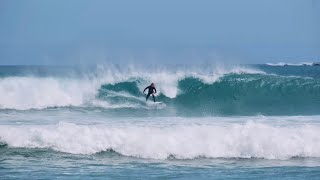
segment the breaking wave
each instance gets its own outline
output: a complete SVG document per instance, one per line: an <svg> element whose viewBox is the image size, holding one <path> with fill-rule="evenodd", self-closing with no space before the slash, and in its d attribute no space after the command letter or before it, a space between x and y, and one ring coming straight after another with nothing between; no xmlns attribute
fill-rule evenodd
<svg viewBox="0 0 320 180"><path fill-rule="evenodd" d="M91 154L111 150L125 156L130 156L142 158L163 159L173 157L179 159L191 159L200 157L211 158L254 158L277 159L286 159L294 157L320 157L320 126L316 124L303 125L297 126L279 126L251 121L239 124L231 123L209 124L193 124L185 125L181 124L162 127L160 126L140 126L134 125L118 127L117 126L95 125L79 125L61 122L55 125L13 126L0 125L0 135L2 144L6 144L10 148L48 148L56 151L77 154Z"/></svg>
<svg viewBox="0 0 320 180"><path fill-rule="evenodd" d="M207 70L200 69L180 69L172 71L165 69L157 69L149 70L133 68L121 69L112 67L112 68L101 69L94 75L78 78L54 77L19 76L15 77L4 77L0 79L0 94L6 95L0 97L0 109L7 109L25 110L32 109L43 109L53 107L98 107L106 109L116 109L127 108L136 109L147 108L142 91L145 86L152 82L156 84L158 92L156 99L163 102L167 106L162 106L168 109L174 109L183 114L224 115L241 115L264 114L270 115L289 114L317 114L320 103L320 79L295 76L283 76L272 74L268 74L256 68L239 67L227 69L219 68Z"/></svg>

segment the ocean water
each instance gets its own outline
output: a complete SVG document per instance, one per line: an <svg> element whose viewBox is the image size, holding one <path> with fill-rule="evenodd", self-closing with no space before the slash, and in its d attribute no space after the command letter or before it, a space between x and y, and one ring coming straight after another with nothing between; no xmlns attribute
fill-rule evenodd
<svg viewBox="0 0 320 180"><path fill-rule="evenodd" d="M259 179L320 179L320 66L298 65L267 64L265 65L247 65L227 66L205 65L145 66L132 65L128 66L108 65L89 67L46 66L0 66L0 179ZM156 85L157 91L156 100L163 103L155 104L150 99L147 103L142 90L153 81Z"/></svg>

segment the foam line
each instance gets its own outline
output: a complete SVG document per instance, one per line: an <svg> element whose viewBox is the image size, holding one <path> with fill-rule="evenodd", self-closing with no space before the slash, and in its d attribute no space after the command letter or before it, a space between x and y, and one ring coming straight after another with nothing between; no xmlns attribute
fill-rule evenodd
<svg viewBox="0 0 320 180"><path fill-rule="evenodd" d="M90 125L79 125L61 122L55 125L12 126L8 125L0 125L0 132L1 141L11 147L38 148L50 148L57 151L78 154L91 154L111 149L125 156L131 156L144 158L165 159L171 156L181 159L191 159L199 157L216 158L254 158L277 159L286 159L294 157L320 157L320 128L319 124L314 124L294 126L279 126L250 121L243 124L230 124L224 123L207 125L195 124L184 125L182 124L173 125L169 127L145 126L135 126L133 125L120 127L116 126Z"/></svg>

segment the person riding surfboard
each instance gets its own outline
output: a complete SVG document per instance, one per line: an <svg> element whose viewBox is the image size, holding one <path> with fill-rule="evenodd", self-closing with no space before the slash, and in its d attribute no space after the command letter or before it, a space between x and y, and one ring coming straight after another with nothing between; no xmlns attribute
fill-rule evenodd
<svg viewBox="0 0 320 180"><path fill-rule="evenodd" d="M143 94L147 88L148 89L148 93L146 97L146 102L151 94L155 103L156 102L155 99L155 98L154 94L158 92L157 91L155 87L154 83L151 83L151 85L146 87L143 91Z"/></svg>

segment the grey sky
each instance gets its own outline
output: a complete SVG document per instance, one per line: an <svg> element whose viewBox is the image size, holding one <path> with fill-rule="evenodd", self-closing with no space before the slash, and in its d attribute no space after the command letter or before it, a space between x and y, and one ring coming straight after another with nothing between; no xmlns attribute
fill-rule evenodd
<svg viewBox="0 0 320 180"><path fill-rule="evenodd" d="M187 0L164 0L160 1L144 0L131 1L127 0L50 0L0 0L0 64L66 64L111 62L150 63L194 63L215 60L221 61L225 60L249 63L275 62L280 61L295 62L320 60L320 2L315 0L222 0L218 1L210 0L191 1Z"/></svg>

